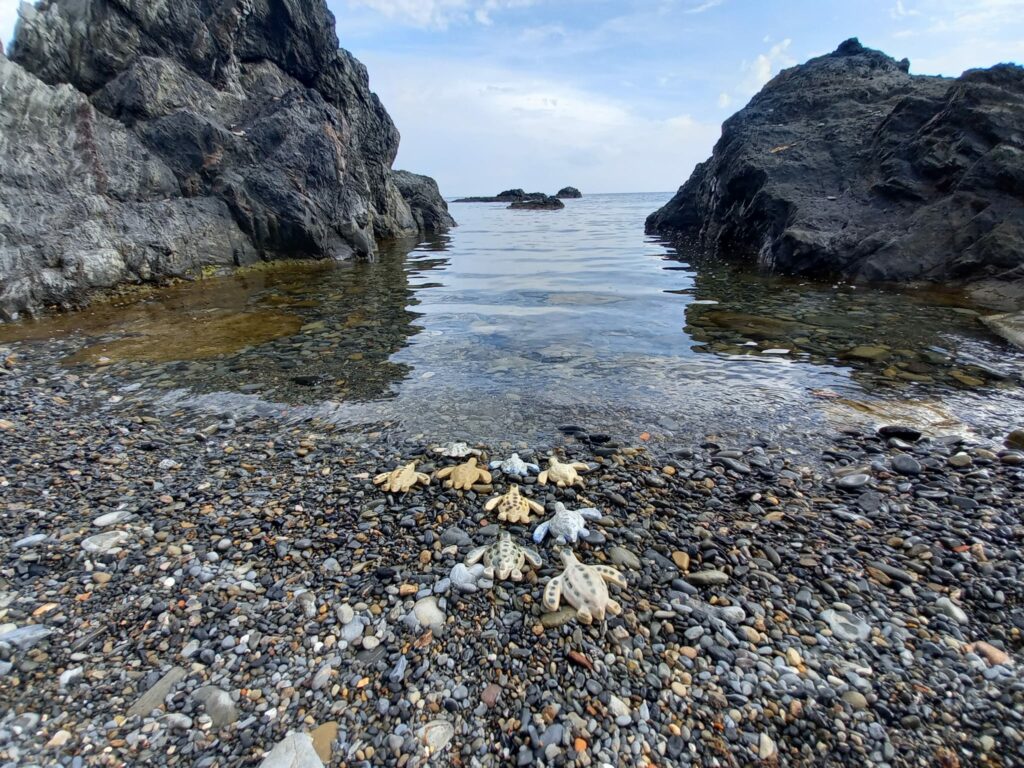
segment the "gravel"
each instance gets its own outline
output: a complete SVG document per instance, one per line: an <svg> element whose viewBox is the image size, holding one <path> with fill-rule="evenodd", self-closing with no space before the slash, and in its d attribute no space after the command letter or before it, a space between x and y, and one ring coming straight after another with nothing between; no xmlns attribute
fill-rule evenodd
<svg viewBox="0 0 1024 768"><path fill-rule="evenodd" d="M488 494L445 490L438 483L392 498L371 485L372 476L411 460L427 472L455 462L429 454L429 442L386 429L346 430L261 416L156 411L142 392L114 401L100 371L88 379L43 363L25 363L0 377L4 451L0 472L5 507L0 545L0 764L244 766L300 755L304 765L748 765L760 761L799 765L965 765L1024 762L1024 691L1019 668L1024 624L1024 456L1001 440L929 439L913 427L821 435L821 446L783 446L763 441L632 447L607 436L598 449L568 434L561 443L567 459L590 463L583 488L565 490L524 482L522 491L545 506L596 506L603 516L574 548L581 561L617 566L630 586L610 589L623 614L586 627L566 605L551 615L541 608L542 586L561 571L553 541L538 547L544 563L514 583L456 569L470 551L506 529L526 545L533 527L501 525L482 509ZM495 471L493 493L507 491L509 479ZM509 452L478 445L492 459Z"/></svg>

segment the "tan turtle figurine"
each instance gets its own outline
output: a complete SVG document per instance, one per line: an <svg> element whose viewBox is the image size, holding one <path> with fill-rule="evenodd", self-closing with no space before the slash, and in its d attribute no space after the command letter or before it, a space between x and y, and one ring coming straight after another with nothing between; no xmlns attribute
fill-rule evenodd
<svg viewBox="0 0 1024 768"><path fill-rule="evenodd" d="M435 476L439 479L448 478L444 487L460 490L470 490L477 482L491 483L492 479L490 472L477 465L477 458L472 456L465 463L452 467L447 467L438 471Z"/></svg>
<svg viewBox="0 0 1024 768"><path fill-rule="evenodd" d="M482 560L485 567L484 574L487 578L503 580L510 578L514 581L521 581L523 577L523 568L527 562L535 568L541 566L542 560L537 552L514 542L508 532L503 531L496 542L488 546L478 547L470 552L465 560L466 566L471 566Z"/></svg>
<svg viewBox="0 0 1024 768"><path fill-rule="evenodd" d="M511 484L508 492L503 495L491 498L484 506L485 511L491 511L497 507L498 511L498 519L504 522L529 524L531 511L541 515L544 511L544 506L539 503L521 495L517 484Z"/></svg>
<svg viewBox="0 0 1024 768"><path fill-rule="evenodd" d="M622 587L628 586L625 579L616 569L603 565L585 565L578 560L571 550L565 549L560 552L564 568L562 574L551 579L545 587L543 595L543 607L549 611L557 611L562 598L576 609L578 619L585 624L590 624L595 619L602 620L607 612L618 616L622 610L620 604L610 597L605 582L609 582Z"/></svg>
<svg viewBox="0 0 1024 768"><path fill-rule="evenodd" d="M389 472L385 472L378 475L373 479L374 484L381 487L385 492L398 493L405 493L418 483L425 485L430 483L429 475L416 471L416 462L410 462Z"/></svg>
<svg viewBox="0 0 1024 768"><path fill-rule="evenodd" d="M556 456L550 456L548 464L548 468L540 473L537 481L542 485L550 482L562 488L577 485L583 486L584 482L578 473L589 471L588 464L580 462L561 463Z"/></svg>

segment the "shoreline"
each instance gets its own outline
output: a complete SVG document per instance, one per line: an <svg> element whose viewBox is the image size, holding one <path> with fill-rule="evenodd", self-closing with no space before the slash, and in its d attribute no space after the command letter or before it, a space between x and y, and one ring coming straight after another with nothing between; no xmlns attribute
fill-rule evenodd
<svg viewBox="0 0 1024 768"><path fill-rule="evenodd" d="M426 739L466 765L598 765L773 761L830 764L981 760L1024 755L1024 733L1014 716L1024 703L1016 672L1022 647L1020 514L1024 506L1024 454L936 439L904 444L866 432L825 434L827 450L768 444L592 445L565 439L565 455L590 465L580 492L524 483L524 492L545 505L598 506L603 516L574 551L586 563L607 562L627 577L627 589L610 588L624 613L586 627L563 609L551 616L539 607L544 583L562 570L552 543L537 547L545 564L524 579L462 594L451 585L451 569L503 529L525 545L533 527L501 525L482 505L493 493L445 491L438 482L392 498L372 485L372 476L417 458L422 472L456 463L423 455L429 447L393 434L319 433L312 427L253 417L238 421L152 412L140 406L105 412L96 405L111 396L72 373L39 375L47 367L15 360L1 377L0 435L15 447L0 470L5 498L1 624L47 626L53 633L19 649L0 636L0 693L9 710L0 720L0 755L13 761L82 758L84 764L253 765L292 731L313 731L316 745L333 744L332 765L426 765ZM119 551L91 555L82 541L115 530ZM492 489L503 494L509 481L496 472ZM425 617L431 599L444 616ZM970 465L950 464L962 452Z"/></svg>

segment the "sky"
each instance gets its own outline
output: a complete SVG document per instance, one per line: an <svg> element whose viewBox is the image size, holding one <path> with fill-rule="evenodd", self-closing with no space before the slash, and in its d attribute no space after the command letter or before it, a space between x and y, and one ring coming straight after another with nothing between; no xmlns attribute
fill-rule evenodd
<svg viewBox="0 0 1024 768"><path fill-rule="evenodd" d="M696 163L708 158L722 123L782 69L830 51L851 36L898 59L909 57L913 73L957 76L965 69L1008 61L1024 63L1024 0L795 0L769 3L762 0L327 0L337 19L339 42L368 66L371 82L403 135L396 166L435 177L445 195L493 194L512 186L551 193L568 184L587 192L672 191L685 181ZM16 16L17 0L0 0L0 39L9 40Z"/></svg>

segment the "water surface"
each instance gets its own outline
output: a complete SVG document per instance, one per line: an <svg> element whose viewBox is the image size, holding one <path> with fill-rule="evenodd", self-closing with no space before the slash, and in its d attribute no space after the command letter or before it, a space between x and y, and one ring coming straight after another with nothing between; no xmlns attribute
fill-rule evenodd
<svg viewBox="0 0 1024 768"><path fill-rule="evenodd" d="M279 412L295 419L314 417L342 424L390 423L434 439L531 442L553 438L559 425L578 424L622 437L723 434L797 435L849 423L907 418L934 424L937 431L966 428L999 435L1023 412L1024 355L988 332L978 320L979 310L957 293L883 290L764 277L724 264L702 265L699 272L665 244L643 235L643 220L670 196L658 195L595 195L567 202L564 211L511 211L499 204L453 204L459 229L422 243L388 245L373 264L291 263L186 284L43 322L0 329L0 339L55 339L67 366L108 377L132 397L242 418L250 412Z"/></svg>

